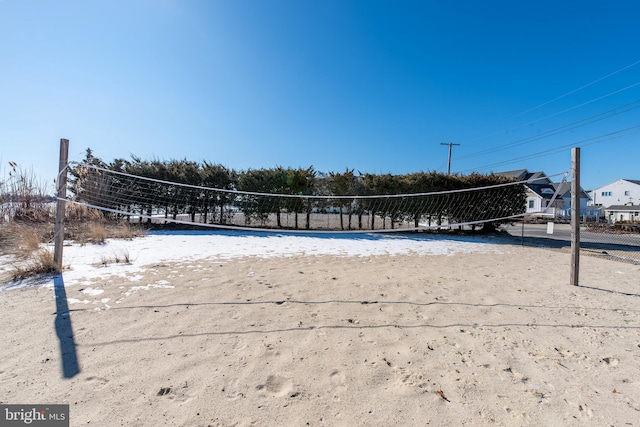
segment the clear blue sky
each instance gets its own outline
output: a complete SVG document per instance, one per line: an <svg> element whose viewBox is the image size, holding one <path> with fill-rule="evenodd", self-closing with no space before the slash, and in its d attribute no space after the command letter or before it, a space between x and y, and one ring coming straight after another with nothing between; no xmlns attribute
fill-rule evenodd
<svg viewBox="0 0 640 427"><path fill-rule="evenodd" d="M88 146L105 161L122 158L205 160L239 170L279 166L314 166L317 170L342 172L348 167L362 172L398 174L429 170L446 171L447 149L441 142L454 142L451 170L457 173L502 171L524 168L553 174L570 170L570 146L582 146L582 184L587 190L621 178L640 179L640 24L640 3L632 1L512 1L186 0L0 0L0 173L11 160L51 182L56 175L59 138L69 138L71 160L80 160Z"/></svg>

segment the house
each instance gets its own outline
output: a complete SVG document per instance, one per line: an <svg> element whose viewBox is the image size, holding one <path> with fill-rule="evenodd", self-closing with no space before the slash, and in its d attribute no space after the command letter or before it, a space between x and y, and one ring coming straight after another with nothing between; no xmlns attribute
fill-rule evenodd
<svg viewBox="0 0 640 427"><path fill-rule="evenodd" d="M640 180L620 179L613 182L597 188L591 191L589 195L591 199L589 206L596 208L600 207L604 208L608 208L615 205L618 206L623 206L629 204L640 204Z"/></svg>
<svg viewBox="0 0 640 427"><path fill-rule="evenodd" d="M564 201L564 205L560 214L560 216L571 216L572 205L571 190L571 182L564 182L558 183L554 183L552 184ZM587 213L588 209L588 203L590 199L589 194L585 191L581 187L579 201L580 199L580 213L582 214Z"/></svg>
<svg viewBox="0 0 640 427"><path fill-rule="evenodd" d="M612 205L604 209L605 214L605 218L611 223L622 221L629 222L640 222L640 205L627 204L625 205Z"/></svg>
<svg viewBox="0 0 640 427"><path fill-rule="evenodd" d="M556 194L556 189L552 183L544 183L540 184L536 183L525 183L527 200L526 211L527 214L546 214L554 216L558 216L562 210L565 202L563 198Z"/></svg>
<svg viewBox="0 0 640 427"><path fill-rule="evenodd" d="M553 183L544 172L530 172L526 169L520 169L511 171L496 173L498 175L523 181L528 181L525 185L527 189L526 214L533 214L557 216L570 216L572 207L571 204L571 183L564 181L560 183ZM585 212L588 204L589 196L585 191L581 189L580 198L580 212Z"/></svg>

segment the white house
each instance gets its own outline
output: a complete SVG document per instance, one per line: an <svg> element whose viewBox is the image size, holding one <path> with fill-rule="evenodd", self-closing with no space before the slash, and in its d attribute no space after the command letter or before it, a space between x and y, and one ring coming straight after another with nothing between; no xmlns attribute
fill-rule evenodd
<svg viewBox="0 0 640 427"><path fill-rule="evenodd" d="M561 196L556 194L556 189L552 183L545 183L541 184L533 183L525 184L527 197L526 214L539 214L543 213L555 216L559 215L563 208L565 202Z"/></svg>
<svg viewBox="0 0 640 427"><path fill-rule="evenodd" d="M499 175L529 182L525 185L527 189L526 214L538 214L543 213L555 216L570 216L572 207L571 204L571 182L554 183L542 172L530 172L525 169L496 173ZM581 189L580 200L580 212L586 212L589 196L585 191Z"/></svg>
<svg viewBox="0 0 640 427"><path fill-rule="evenodd" d="M614 205L640 204L640 180L617 179L618 180L595 189L590 192L591 201L589 202L589 206L607 208Z"/></svg>
<svg viewBox="0 0 640 427"><path fill-rule="evenodd" d="M640 222L640 205L634 205L628 204L626 205L612 205L604 209L605 214L605 218L611 223L622 221L631 222Z"/></svg>
<svg viewBox="0 0 640 427"><path fill-rule="evenodd" d="M571 216L572 205L571 190L571 182L562 182L560 183L554 183L552 184L564 201L564 204L561 209L560 216ZM580 200L580 213L582 214L587 213L588 207L588 203L590 199L589 194L581 188L579 202Z"/></svg>

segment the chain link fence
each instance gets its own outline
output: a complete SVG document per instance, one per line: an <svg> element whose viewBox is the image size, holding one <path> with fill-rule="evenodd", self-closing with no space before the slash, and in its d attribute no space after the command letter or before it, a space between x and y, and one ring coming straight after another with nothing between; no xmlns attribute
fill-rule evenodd
<svg viewBox="0 0 640 427"><path fill-rule="evenodd" d="M581 255L597 256L622 262L629 262L635 264L640 264L640 224L626 223L619 223L613 224L588 222L580 225L580 241ZM518 241L525 246L536 246L570 250L571 244L571 227L569 222L551 222L539 220L527 220L502 227L511 237L514 241Z"/></svg>

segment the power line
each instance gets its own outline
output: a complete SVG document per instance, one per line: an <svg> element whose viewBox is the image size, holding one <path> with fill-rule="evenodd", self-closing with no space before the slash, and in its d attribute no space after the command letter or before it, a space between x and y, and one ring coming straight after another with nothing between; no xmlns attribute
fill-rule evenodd
<svg viewBox="0 0 640 427"><path fill-rule="evenodd" d="M576 109L608 97L640 85L640 82L636 82L636 83L609 93L590 100L577 105L543 117L535 120L530 121L508 129L492 133L483 137L472 139L463 140L463 142L475 141L498 135L516 130L529 125L534 124L539 122Z"/></svg>
<svg viewBox="0 0 640 427"><path fill-rule="evenodd" d="M597 144L635 134L640 133L640 125L636 125L631 127L586 139L574 142L550 149L500 162L495 163L461 171L462 172L476 171L512 163L523 160L542 157L560 152L567 148L575 146L579 144L583 146L588 146ZM622 135L617 135L621 133L632 130L633 129L639 129Z"/></svg>
<svg viewBox="0 0 640 427"><path fill-rule="evenodd" d="M503 150L503 149L523 145L527 143L536 141L555 135L600 121L640 108L640 105L628 108L624 110L613 113L614 111L640 103L640 100L636 100L631 102L604 112L593 115L586 118L552 129L541 134L524 138L505 144L463 156L458 157L459 160L481 156Z"/></svg>
<svg viewBox="0 0 640 427"><path fill-rule="evenodd" d="M538 109L542 107L579 91L595 84L619 73L627 69L640 64L640 60L638 60L617 70L568 92L536 106L503 120L498 123L503 123L507 121L521 116L527 113ZM465 139L460 142L470 142L484 139L520 128L550 117L550 115L542 118L505 130L498 131L484 136ZM605 97L611 95L638 85L640 82L604 96ZM565 110L556 114L560 114L570 110ZM574 108L577 108L586 104L584 103ZM598 100L604 98L602 97L595 99Z"/></svg>
<svg viewBox="0 0 640 427"><path fill-rule="evenodd" d="M593 85L597 83L621 72L638 64L640 64L640 60L638 60L613 72L608 74L593 81L552 99L515 115L507 119L508 120L519 117L525 114L538 109L544 106L563 98L579 91Z"/></svg>

